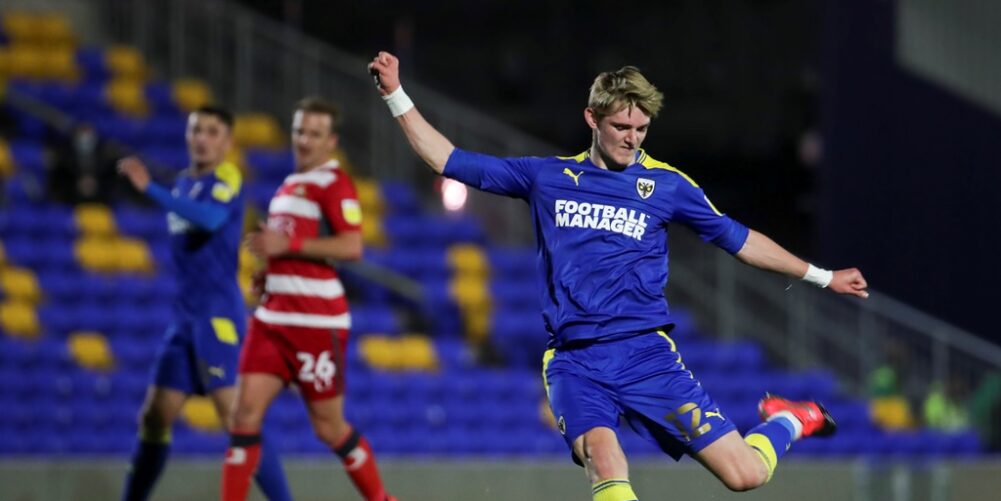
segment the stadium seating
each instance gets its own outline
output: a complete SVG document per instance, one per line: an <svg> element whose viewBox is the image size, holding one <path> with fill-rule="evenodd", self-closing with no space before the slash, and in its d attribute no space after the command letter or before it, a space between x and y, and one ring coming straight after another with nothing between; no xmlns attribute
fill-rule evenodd
<svg viewBox="0 0 1001 501"><path fill-rule="evenodd" d="M468 217L450 217L427 212L411 185L358 178L357 190L365 215L366 260L420 282L426 298L417 308L430 323L428 332L415 334L403 320L414 305L349 272L343 275L351 295L354 328L347 358L347 410L379 452L414 455L565 456L565 444L540 408L545 398L538 367L547 336L538 308L539 294L534 249L490 246L480 222ZM17 125L18 134L0 141L0 176L5 206L0 211L0 405L0 454L126 454L133 444L135 421L157 345L172 315L173 284L165 219L160 211L126 204L67 207L45 200L47 128L39 119L5 107ZM130 47L78 47L66 17L7 13L1 24L7 45L0 43L0 80L7 79L10 90L30 95L95 126L100 136L117 140L169 173L189 164L183 140L185 113L212 101L212 91L201 80L153 81L142 54ZM700 331L682 309L674 311L679 324L672 333L687 364L742 431L757 423L756 401L766 389L793 398L822 398L841 423L838 439L803 441L794 456L968 456L982 451L976 436L969 432L949 434L919 429L890 433L875 427L865 404L840 392L833 377L822 370L793 374L770 367L761 347L751 342L722 343ZM247 203L260 213L294 164L283 133L273 117L248 113L238 118L236 159L247 171ZM191 400L174 434L174 450L181 454L219 454L227 444L210 400ZM267 423L282 450L296 453L330 453L315 439L300 401L288 393L278 397ZM492 344L506 364L503 369L479 367L470 342ZM622 442L630 454L658 454L656 446L627 431ZM240 260L240 280L246 291L256 261L245 253Z"/></svg>

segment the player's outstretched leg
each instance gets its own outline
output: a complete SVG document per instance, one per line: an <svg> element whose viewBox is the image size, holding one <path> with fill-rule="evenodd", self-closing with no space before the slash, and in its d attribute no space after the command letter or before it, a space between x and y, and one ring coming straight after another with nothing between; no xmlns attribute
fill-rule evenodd
<svg viewBox="0 0 1001 501"><path fill-rule="evenodd" d="M764 422L751 430L744 439L760 456L768 468L770 480L778 461L790 447L793 442L803 437L832 435L836 430L836 424L833 418L820 403L809 401L794 402L771 394L767 394L759 403L759 412Z"/></svg>

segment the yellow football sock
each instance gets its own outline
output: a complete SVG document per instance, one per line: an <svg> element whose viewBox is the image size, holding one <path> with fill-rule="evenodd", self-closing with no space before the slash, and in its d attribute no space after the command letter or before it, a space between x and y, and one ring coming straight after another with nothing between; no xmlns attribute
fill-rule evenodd
<svg viewBox="0 0 1001 501"><path fill-rule="evenodd" d="M593 484L592 489L593 501L637 501L637 497L633 491L630 483L628 479L609 479Z"/></svg>

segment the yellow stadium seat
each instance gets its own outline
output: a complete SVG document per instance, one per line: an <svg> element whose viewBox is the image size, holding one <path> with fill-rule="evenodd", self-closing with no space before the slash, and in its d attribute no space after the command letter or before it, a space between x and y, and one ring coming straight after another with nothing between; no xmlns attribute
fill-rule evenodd
<svg viewBox="0 0 1001 501"><path fill-rule="evenodd" d="M481 310L463 312L463 324L467 337L474 341L480 341L489 337L492 323L491 320L491 308L488 307Z"/></svg>
<svg viewBox="0 0 1001 501"><path fill-rule="evenodd" d="M211 398L203 396L192 396L186 402L182 410L182 417L190 427L203 431L222 431L223 427L215 406Z"/></svg>
<svg viewBox="0 0 1001 501"><path fill-rule="evenodd" d="M885 429L892 430L896 430L909 429L914 427L916 421L910 408L909 402L902 396L889 396L885 397L874 398L870 402L870 417L876 424Z"/></svg>
<svg viewBox="0 0 1001 501"><path fill-rule="evenodd" d="M273 116L262 113L251 113L237 116L235 120L233 135L234 142L241 147L272 148L284 148L284 134Z"/></svg>
<svg viewBox="0 0 1001 501"><path fill-rule="evenodd" d="M104 55L105 63L114 78L125 78L135 80L140 80L146 78L146 71L144 61L141 53L134 47L122 45L116 45L106 49Z"/></svg>
<svg viewBox="0 0 1001 501"><path fill-rule="evenodd" d="M0 82L4 82L4 79L9 72L9 52L7 48L3 46L0 46Z"/></svg>
<svg viewBox="0 0 1001 501"><path fill-rule="evenodd" d="M252 293L252 275L242 272L238 274L237 278L245 304L248 306L254 306L258 300Z"/></svg>
<svg viewBox="0 0 1001 501"><path fill-rule="evenodd" d="M25 12L7 12L2 17L3 31L12 43L30 42L34 39L36 32L36 16Z"/></svg>
<svg viewBox="0 0 1001 501"><path fill-rule="evenodd" d="M35 309L33 304L25 301L12 300L0 304L0 325L5 332L12 336L32 338L36 337L40 332L40 328Z"/></svg>
<svg viewBox="0 0 1001 501"><path fill-rule="evenodd" d="M116 79L109 82L105 88L105 95L111 105L115 110L127 115L138 116L143 116L147 114L149 110L149 106L145 96L144 86L140 81L132 79Z"/></svg>
<svg viewBox="0 0 1001 501"><path fill-rule="evenodd" d="M34 273L30 270L25 268L11 267L4 267L0 269L0 286L2 286L6 297L33 303L37 303L41 297L41 293L37 279Z"/></svg>
<svg viewBox="0 0 1001 501"><path fill-rule="evenodd" d="M355 178L355 185L359 202L366 220L369 221L375 218L380 218L384 213L384 201L382 197L381 190L377 183L367 178Z"/></svg>
<svg viewBox="0 0 1001 501"><path fill-rule="evenodd" d="M240 246L238 258L239 270L241 273L245 272L251 274L261 267L262 262L245 246Z"/></svg>
<svg viewBox="0 0 1001 501"><path fill-rule="evenodd" d="M77 65L75 53L70 50L62 49L53 49L41 53L43 59L40 78L58 80L68 84L77 81L80 75L80 71Z"/></svg>
<svg viewBox="0 0 1001 501"><path fill-rule="evenodd" d="M114 252L116 255L117 270L122 272L143 273L153 272L154 267L151 252L146 242L138 239L126 238L120 238L115 241Z"/></svg>
<svg viewBox="0 0 1001 501"><path fill-rule="evenodd" d="M6 141L0 138L0 177L5 178L9 177L14 174L15 168L13 158L10 152L9 147Z"/></svg>
<svg viewBox="0 0 1001 501"><path fill-rule="evenodd" d="M78 239L75 244L75 256L80 265L87 270L97 272L110 272L116 270L118 266L118 258L116 255L116 239L105 236L91 236Z"/></svg>
<svg viewBox="0 0 1001 501"><path fill-rule="evenodd" d="M477 276L473 276L457 277L450 282L450 292L454 300L464 309L480 309L488 306L491 302L491 294L486 282Z"/></svg>
<svg viewBox="0 0 1001 501"><path fill-rule="evenodd" d="M44 74L44 55L42 50L34 46L16 45L11 45L6 56L7 75L12 78L18 77L29 79L36 79L40 77Z"/></svg>
<svg viewBox="0 0 1001 501"><path fill-rule="evenodd" d="M362 226L362 232L363 242L366 246L377 247L383 247L386 245L387 241L381 218L369 218L366 214L366 219Z"/></svg>
<svg viewBox="0 0 1001 501"><path fill-rule="evenodd" d="M343 149L344 148L337 147L334 151L332 155L332 159L337 160L339 165L339 168L351 175L355 172L355 168L353 164L347 154Z"/></svg>
<svg viewBox="0 0 1001 501"><path fill-rule="evenodd" d="M75 212L75 220L78 227L85 236L110 236L117 233L117 229L112 212L107 206L99 204L81 204L76 207Z"/></svg>
<svg viewBox="0 0 1001 501"><path fill-rule="evenodd" d="M489 273L489 264L486 256L480 247L474 245L464 244L460 244L449 247L448 254L448 261L451 268L457 275L468 276L474 275L484 277Z"/></svg>
<svg viewBox="0 0 1001 501"><path fill-rule="evenodd" d="M433 344L428 337L416 335L407 335L400 339L399 343L402 351L402 364L404 368L419 370L435 370L438 366L438 358Z"/></svg>
<svg viewBox="0 0 1001 501"><path fill-rule="evenodd" d="M411 371L418 370L429 371L438 369L438 359L433 344L428 337L420 335L407 335L400 337L390 337L379 335L366 335L361 338L359 349L364 360L371 367L384 370L402 370Z"/></svg>
<svg viewBox="0 0 1001 501"><path fill-rule="evenodd" d="M69 350L76 363L80 366L92 370L107 371L113 369L115 364L113 353L107 340L102 334L95 332L73 332L68 339Z"/></svg>
<svg viewBox="0 0 1001 501"><path fill-rule="evenodd" d="M36 32L37 40L41 43L50 46L57 46L69 48L74 42L74 33L70 22L68 18L59 14L46 14L39 16L36 20Z"/></svg>
<svg viewBox="0 0 1001 501"><path fill-rule="evenodd" d="M366 335L360 338L359 352L368 365L374 368L388 369L392 368L395 363L395 353L393 353L391 345L385 336Z"/></svg>
<svg viewBox="0 0 1001 501"><path fill-rule="evenodd" d="M172 86L172 95L175 102L181 109L187 112L191 112L200 107L211 103L213 100L211 91L206 83L196 79L179 79L174 82Z"/></svg>

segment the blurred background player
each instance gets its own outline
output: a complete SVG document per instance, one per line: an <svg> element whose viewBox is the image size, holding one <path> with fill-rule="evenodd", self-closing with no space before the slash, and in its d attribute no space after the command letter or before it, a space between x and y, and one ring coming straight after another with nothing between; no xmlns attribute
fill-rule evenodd
<svg viewBox="0 0 1001 501"><path fill-rule="evenodd" d="M370 444L344 417L344 383L346 342L351 323L343 286L331 261L353 261L362 258L361 212L353 182L332 157L338 142L339 110L331 104L318 98L306 98L297 105L291 129L296 169L279 188L269 204L268 223L247 239L250 250L267 261L262 301L254 313L248 338L241 355L236 408L231 417L231 444L223 469L222 496L225 501L245 499L250 478L260 459L260 430L269 405L288 383L295 383L301 392L316 435L342 459L345 470L360 493L369 501L392 500L384 489Z"/></svg>
<svg viewBox="0 0 1001 501"><path fill-rule="evenodd" d="M584 118L592 132L591 149L574 157L501 158L460 150L425 120L401 88L398 58L381 51L369 66L379 90L414 150L435 172L489 192L527 200L534 215L542 271L549 284L542 296L544 319L551 338L544 359L544 375L551 407L575 460L586 468L595 501L637 500L629 482L627 462L616 433L620 417L676 459L687 453L699 461L733 491L754 489L770 479L779 458L802 436L833 434L836 424L823 408L814 402L794 402L768 395L758 405L764 421L743 437L685 366L669 333L673 325L663 292L667 278L667 223L679 221L747 264L801 279L843 294L867 297L866 283L858 269L822 270L800 260L768 238L721 214L688 176L667 164L650 158L640 147L664 96L632 66L600 74L592 86Z"/></svg>
<svg viewBox="0 0 1001 501"><path fill-rule="evenodd" d="M138 158L128 157L119 162L119 170L139 192L144 193L167 211L172 253L179 283L174 322L167 332L152 372L152 381L139 417L140 431L122 496L126 500L146 499L162 470L168 454L172 427L189 394L206 394L211 397L221 418L228 416L235 398L234 390L241 338L246 330L246 308L237 280L239 246L242 233L244 206L241 173L236 166L224 160L231 145L233 118L228 110L206 105L190 113L185 136L192 165L180 175L172 192L152 181L147 168ZM256 476L258 484L270 500L291 499L282 467L274 450L268 446Z"/></svg>

